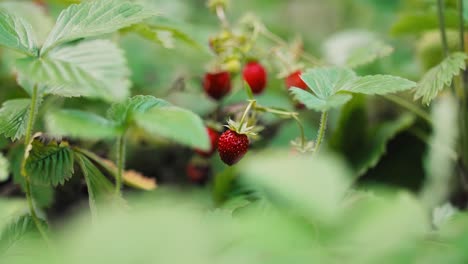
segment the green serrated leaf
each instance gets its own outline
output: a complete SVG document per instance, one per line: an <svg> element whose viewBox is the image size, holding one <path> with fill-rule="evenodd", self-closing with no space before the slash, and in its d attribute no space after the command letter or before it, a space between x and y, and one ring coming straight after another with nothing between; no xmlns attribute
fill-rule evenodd
<svg viewBox="0 0 468 264"><path fill-rule="evenodd" d="M48 131L56 135L76 137L86 139L100 139L113 138L121 134L122 130L116 123L97 115L90 113L77 110L59 110L47 114L45 118Z"/></svg>
<svg viewBox="0 0 468 264"><path fill-rule="evenodd" d="M114 189L112 184L92 162L84 155L76 151L74 154L84 176L87 185L88 191L89 203L91 210L93 214L97 214L96 202L97 202L101 199L111 197L114 193Z"/></svg>
<svg viewBox="0 0 468 264"><path fill-rule="evenodd" d="M30 215L23 215L14 220L2 230L0 237L0 253L5 254L5 252L12 249L13 247L24 248L22 245L25 241L33 239L34 240L39 240L40 236L34 221ZM45 221L40 220L42 225L45 227L48 227Z"/></svg>
<svg viewBox="0 0 468 264"><path fill-rule="evenodd" d="M11 170L13 174L13 182L21 187L21 190L26 191L26 185L25 178L21 174L21 167L22 159L24 155L24 146L20 145L12 149L9 153L9 157L11 165ZM36 206L40 208L49 207L54 200L54 190L51 185L36 184L32 181L31 186L32 197Z"/></svg>
<svg viewBox="0 0 468 264"><path fill-rule="evenodd" d="M370 94L376 94L380 95L408 90L415 87L416 83L406 79L399 77L388 75L370 75L368 76L360 77L353 80L346 84L342 89L353 93Z"/></svg>
<svg viewBox="0 0 468 264"><path fill-rule="evenodd" d="M162 107L169 106L170 103L152 96L139 95L128 99L125 101L120 103L116 103L112 105L107 114L108 118L115 121L119 124L125 125L125 123L129 122L133 119L133 114L138 113L143 113L154 107Z"/></svg>
<svg viewBox="0 0 468 264"><path fill-rule="evenodd" d="M314 93L312 94L298 88L291 89L291 93L296 96L294 97L299 101L311 109L319 111L324 111L341 106L351 99L351 95L338 92L348 92L366 94L384 94L408 90L417 84L404 78L387 75L373 75L361 77L357 77L353 71L347 68L333 67L311 68L300 76L303 80Z"/></svg>
<svg viewBox="0 0 468 264"><path fill-rule="evenodd" d="M51 17L47 14L47 10L33 2L25 1L19 1L12 0L0 2L0 8L6 10L10 13L22 18L28 22L31 26L38 39L39 46L45 39L49 33L52 28L54 23Z"/></svg>
<svg viewBox="0 0 468 264"><path fill-rule="evenodd" d="M9 161L4 157L2 153L0 153L0 182L4 182L5 181L8 179L10 170Z"/></svg>
<svg viewBox="0 0 468 264"><path fill-rule="evenodd" d="M356 78L355 73L351 70L346 68L334 67L326 67L322 68L315 68L307 70L305 73L301 74L301 78L307 85L315 94L318 98L322 99L326 99L340 90L350 81Z"/></svg>
<svg viewBox="0 0 468 264"><path fill-rule="evenodd" d="M116 46L113 42L106 40L92 40L78 43L76 45L60 47L50 52L46 56L39 58L30 58L22 59L17 61L17 69L24 76L37 83L47 85L47 87L43 92L67 97L78 96L84 96L96 98L101 98L108 101L121 101L128 97L130 85L129 77L130 73L125 58L121 49Z"/></svg>
<svg viewBox="0 0 468 264"><path fill-rule="evenodd" d="M4 102L0 111L0 133L14 140L20 139L25 133L27 123L28 115L29 117L28 110L30 105L31 99L15 99Z"/></svg>
<svg viewBox="0 0 468 264"><path fill-rule="evenodd" d="M172 106L167 106L163 107L155 107L144 113L134 113L134 119L137 125L142 128L150 134L156 136L162 136L184 145L204 150L208 150L210 147L209 139L204 124L200 117L190 111L180 108Z"/></svg>
<svg viewBox="0 0 468 264"><path fill-rule="evenodd" d="M123 28L142 21L155 15L155 13L144 9L141 5L127 1L115 0L101 0L97 1L86 1L79 4L74 4L70 6L60 14L54 27L45 42L40 53L45 53L54 47L60 44L82 38L91 37L113 32Z"/></svg>
<svg viewBox="0 0 468 264"><path fill-rule="evenodd" d="M39 184L51 185L56 186L63 183L67 180L71 178L74 172L74 161L73 152L68 143L64 141L60 142L53 140L49 142L44 142L39 139L34 139L31 144L30 148L26 161L26 171L30 177L32 182Z"/></svg>
<svg viewBox="0 0 468 264"><path fill-rule="evenodd" d="M33 33L31 25L21 18L14 16L16 15L11 14L0 8L0 45L23 53L29 55L34 56L37 54L38 50L36 42L36 38Z"/></svg>
<svg viewBox="0 0 468 264"><path fill-rule="evenodd" d="M333 108L336 108L342 106L352 98L352 95L348 94L343 94L343 93L331 95L324 99L319 98L308 92L298 88L293 87L289 90L296 100L305 105L309 109L317 111L327 111Z"/></svg>
<svg viewBox="0 0 468 264"><path fill-rule="evenodd" d="M394 50L392 47L381 41L374 41L367 45L355 49L348 55L346 64L350 67L353 68L371 63L378 59L385 57L391 54Z"/></svg>
<svg viewBox="0 0 468 264"><path fill-rule="evenodd" d="M421 80L416 87L416 91L414 96L414 100L421 98L423 103L428 105L438 94L443 88L451 85L454 76L458 75L461 70L465 70L466 66L465 61L468 57L465 53L460 52L456 52L451 54L446 58L439 64L431 69L423 76Z"/></svg>

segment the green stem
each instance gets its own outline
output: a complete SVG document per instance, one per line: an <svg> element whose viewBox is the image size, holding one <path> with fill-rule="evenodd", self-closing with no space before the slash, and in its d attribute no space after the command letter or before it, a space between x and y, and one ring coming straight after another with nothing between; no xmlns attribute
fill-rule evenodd
<svg viewBox="0 0 468 264"><path fill-rule="evenodd" d="M38 94L38 89L37 85L34 85L32 93L31 102L26 130L25 135L25 141L24 139L25 148L20 170L21 174L25 180L25 192L28 205L31 216L39 232L43 238L47 243L50 243L47 235L40 222L35 209L33 201L31 185L31 181L29 175L26 170L26 161L28 149L32 139L32 135L36 117L39 97Z"/></svg>
<svg viewBox="0 0 468 264"><path fill-rule="evenodd" d="M419 117L423 120L430 124L432 124L432 122L431 118L428 113L421 109L415 105L399 97L394 95L389 94L387 95L383 95L384 98L406 109L410 111Z"/></svg>
<svg viewBox="0 0 468 264"><path fill-rule="evenodd" d="M249 103L244 111L243 115L242 116L240 121L239 122L239 128L242 128L243 124L244 123L246 118L248 114L252 108L255 108L256 101L254 100L249 100Z"/></svg>
<svg viewBox="0 0 468 264"><path fill-rule="evenodd" d="M439 28L441 35L442 45L445 56L448 56L449 52L447 38L445 24L445 9L444 0L437 0L438 6L438 14L439 24Z"/></svg>
<svg viewBox="0 0 468 264"><path fill-rule="evenodd" d="M263 112L266 112L282 116L289 118L293 118L296 122L299 128L301 137L301 147L304 148L306 144L306 139L303 125L299 118L298 117L298 113L296 112L290 112L282 110L266 107L255 105L255 110Z"/></svg>
<svg viewBox="0 0 468 264"><path fill-rule="evenodd" d="M117 167L117 171L116 180L115 191L117 196L120 196L121 194L122 183L123 179L123 175L125 163L125 147L126 143L125 138L125 133L118 138L117 145L117 163L116 161Z"/></svg>
<svg viewBox="0 0 468 264"><path fill-rule="evenodd" d="M326 129L327 125L328 113L329 112L326 111L322 112L320 120L320 125L317 138L315 143L314 154L318 153L320 146L325 136Z"/></svg>
<svg viewBox="0 0 468 264"><path fill-rule="evenodd" d="M304 149L306 145L306 139L304 129L304 127L302 123L298 117L296 116L298 115L294 115L292 116L296 122L298 126L300 131L301 141L301 148Z"/></svg>

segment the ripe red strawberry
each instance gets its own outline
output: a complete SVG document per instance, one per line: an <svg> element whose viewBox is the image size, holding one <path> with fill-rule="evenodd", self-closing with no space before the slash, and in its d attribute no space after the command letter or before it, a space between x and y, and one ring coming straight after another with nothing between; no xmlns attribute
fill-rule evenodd
<svg viewBox="0 0 468 264"><path fill-rule="evenodd" d="M243 77L246 82L247 82L251 89L254 94L258 94L262 93L266 86L267 80L267 75L266 71L262 65L260 63L256 62L249 62L244 68L243 73Z"/></svg>
<svg viewBox="0 0 468 264"><path fill-rule="evenodd" d="M186 172L188 179L192 182L201 184L207 181L211 173L211 167L207 164L200 164L192 162L188 164L186 168Z"/></svg>
<svg viewBox="0 0 468 264"><path fill-rule="evenodd" d="M239 134L232 130L226 130L220 137L218 143L218 150L221 160L225 163L230 166L236 163L247 153L249 146L249 140L246 134Z"/></svg>
<svg viewBox="0 0 468 264"><path fill-rule="evenodd" d="M289 88L296 87L305 90L307 90L308 87L306 83L300 78L300 76L302 73L302 71L298 70L289 75L285 80L285 84L288 90ZM296 103L295 105L296 109L301 109L305 108L305 105L301 103Z"/></svg>
<svg viewBox="0 0 468 264"><path fill-rule="evenodd" d="M204 77L203 84L204 89L207 94L211 97L216 100L220 99L230 92L231 88L231 81L229 72L223 71L219 72L213 73L206 73Z"/></svg>
<svg viewBox="0 0 468 264"><path fill-rule="evenodd" d="M210 150L206 151L195 149L195 152L200 155L204 157L210 157L214 152L218 143L218 139L220 135L217 131L211 128L207 127L206 129L210 140Z"/></svg>

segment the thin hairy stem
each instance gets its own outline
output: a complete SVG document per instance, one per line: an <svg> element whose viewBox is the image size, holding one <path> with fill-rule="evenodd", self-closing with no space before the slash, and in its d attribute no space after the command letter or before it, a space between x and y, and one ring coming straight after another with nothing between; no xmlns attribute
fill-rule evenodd
<svg viewBox="0 0 468 264"><path fill-rule="evenodd" d="M414 104L405 100L398 96L389 94L387 95L383 95L384 98L408 110L413 113L419 117L423 120L430 124L432 124L432 122L431 118L428 113L423 110Z"/></svg>
<svg viewBox="0 0 468 264"><path fill-rule="evenodd" d="M319 150L322 142L325 136L325 134L327 126L328 113L329 112L326 111L322 112L320 120L320 126L318 132L317 138L315 143L314 154L318 153Z"/></svg>
<svg viewBox="0 0 468 264"><path fill-rule="evenodd" d="M443 51L446 57L449 53L447 38L445 23L445 5L444 0L437 0L438 8L439 29L440 31Z"/></svg>
<svg viewBox="0 0 468 264"><path fill-rule="evenodd" d="M33 131L34 126L36 117L39 98L38 93L38 88L36 84L33 88L29 113L24 142L25 148L20 171L25 180L25 192L30 214L39 232L44 240L49 243L49 239L38 217L35 209L32 195L31 182L29 175L26 170L26 161L29 144L31 143Z"/></svg>

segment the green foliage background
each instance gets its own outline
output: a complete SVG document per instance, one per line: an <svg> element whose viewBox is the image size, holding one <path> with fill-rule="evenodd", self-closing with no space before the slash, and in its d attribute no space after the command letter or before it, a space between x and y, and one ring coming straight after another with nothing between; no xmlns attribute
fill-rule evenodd
<svg viewBox="0 0 468 264"><path fill-rule="evenodd" d="M446 92L440 92L465 64L466 54L454 53L449 72L434 67L443 60L434 1L338 0L291 0L232 0L227 13L234 21L248 11L260 18L269 29L288 41L301 37L308 52L331 63L341 62L351 66L358 76L384 74L377 77L350 77L346 83L361 87L360 91L341 87L317 97L296 88L292 93L309 108L320 111L331 110L325 150L318 157L300 156L290 151L290 141L298 136L295 122L268 116L261 120L268 128L239 165L228 169L216 155L210 160L214 175L208 185L196 186L188 181L184 168L193 156L192 147L207 148L200 121L190 110L202 117L216 109L217 104L202 93L201 80L213 55L208 50L208 38L219 29L219 22L202 0L184 1L140 0L161 14L146 25L132 26L114 34L104 30L104 40L79 40L55 37L58 42L68 40L90 56L112 56L104 66L126 77L110 83L84 80L78 75L66 80L71 87L56 87L51 94L66 95L69 88L83 83L103 89L97 92L81 91L87 98L47 96L43 98L36 130L73 136L71 145L35 138L33 145L43 150L28 157L35 167L27 167L38 181L33 182L33 194L43 219L47 219L51 243L44 243L27 212L27 205L22 195L24 180L19 173L23 147L8 140L22 138L25 122L10 124L11 112L26 112L29 102L30 87L11 67L19 54L0 49L0 101L21 100L20 104L3 104L0 118L0 166L0 262L9 263L132 263L467 263L468 216L465 211L467 194L457 172L457 144L458 114L455 100ZM127 201L112 201L107 198L112 191L112 168L83 149L114 160L115 138L124 131L128 135L127 167L157 179L159 187L151 192L126 191ZM49 0L47 13L40 9L24 8L29 2L0 2L0 6L30 22L39 38L44 40L58 14L73 1ZM262 105L293 110L294 106L281 78L277 78L274 56L263 59L269 73L267 92L257 98ZM416 89L430 106L414 103L424 117L399 108L390 97L379 96L414 83L385 75L401 76L415 82L426 81ZM315 138L320 115L311 111L300 111L307 138ZM234 77L234 92L220 104L226 107L247 100L239 75ZM455 51L457 22L451 19L457 2L447 1L447 21L450 49ZM19 72L37 80L50 81L49 73L37 72L19 63ZM74 174L78 175L54 190L43 181L44 170L53 171L53 185L64 182ZM72 60L67 46L51 52L54 59ZM334 79L334 73L319 71L309 74L311 84L319 76ZM44 151L52 159L66 159L58 168L44 160ZM106 81L105 70L83 71ZM414 93L406 90L398 97L411 103ZM349 44L364 39L357 50L349 51ZM113 98L106 96L113 88L122 92ZM85 207L88 195L97 206ZM269 41L259 40L260 47L268 47ZM369 54L368 49L382 50L381 54ZM28 53L37 53L37 46L26 49ZM368 93L369 83L379 88ZM435 86L432 75L443 82ZM124 91L132 82L130 95ZM110 106L116 99L124 102ZM92 188L84 191L85 182ZM431 75L423 77L431 67ZM24 89L18 87L17 76ZM68 175L58 175L65 169Z"/></svg>

